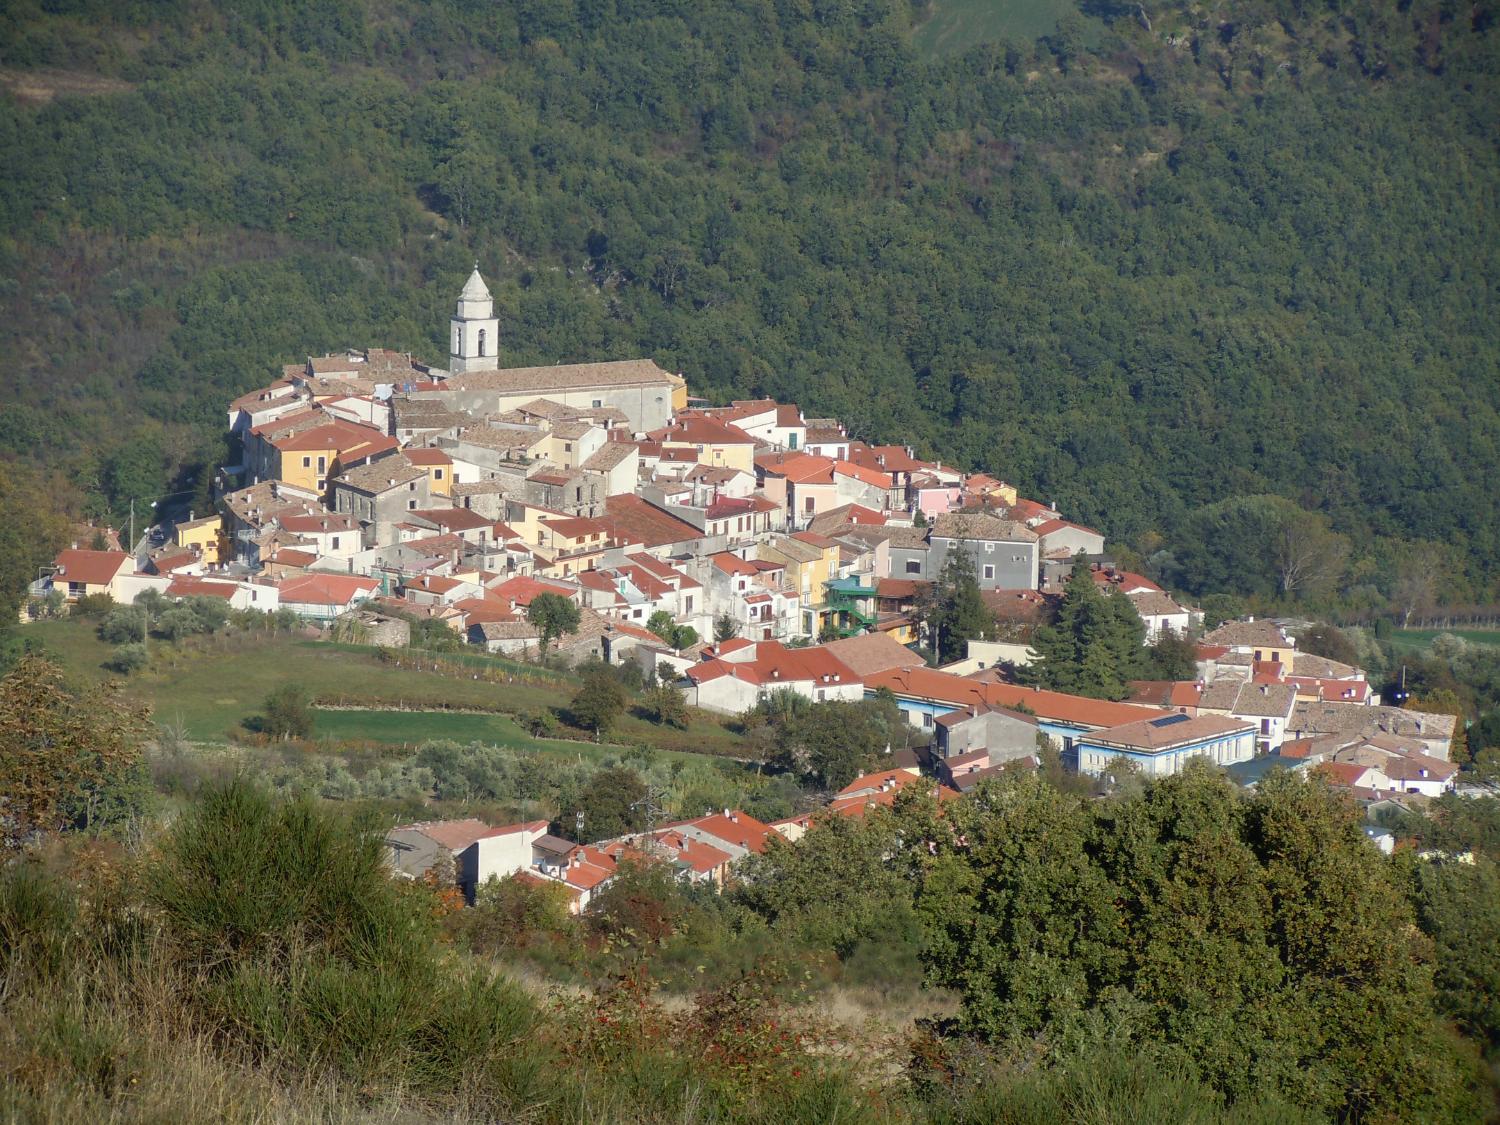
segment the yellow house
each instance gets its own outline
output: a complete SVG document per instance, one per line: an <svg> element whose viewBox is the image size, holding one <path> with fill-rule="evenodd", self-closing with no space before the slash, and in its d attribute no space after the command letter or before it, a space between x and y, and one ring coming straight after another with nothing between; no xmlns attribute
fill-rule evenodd
<svg viewBox="0 0 1500 1125"><path fill-rule="evenodd" d="M801 594L804 617L803 627L806 634L816 636L822 628L825 614L826 584L837 577L839 565L839 546L832 540L810 532L798 532L789 537L780 536L757 545L757 559L785 564L788 583Z"/></svg>
<svg viewBox="0 0 1500 1125"><path fill-rule="evenodd" d="M542 526L542 520L559 520L569 518L567 513L529 504L516 504L504 522L519 535L525 545L542 545L544 533Z"/></svg>
<svg viewBox="0 0 1500 1125"><path fill-rule="evenodd" d="M108 595L115 596L117 580L135 571L131 555L123 551L98 551L83 549L66 549L58 554L53 562L52 588L62 590L70 603L84 596Z"/></svg>
<svg viewBox="0 0 1500 1125"><path fill-rule="evenodd" d="M451 456L442 450L431 448L407 448L403 453L408 462L425 470L429 478L431 495L452 496L452 486L459 481Z"/></svg>
<svg viewBox="0 0 1500 1125"><path fill-rule="evenodd" d="M693 451L699 464L714 467L726 467L754 474L756 439L736 427L708 417L694 415L679 419L670 426L649 435L650 439L660 443L663 450L686 449Z"/></svg>
<svg viewBox="0 0 1500 1125"><path fill-rule="evenodd" d="M613 540L606 525L597 520L580 517L554 516L538 520L538 547L553 559L547 566L539 566L538 572L556 577L570 577L596 568L602 555L613 546Z"/></svg>
<svg viewBox="0 0 1500 1125"><path fill-rule="evenodd" d="M221 516L215 515L177 524L174 528L174 541L178 546L199 551L204 563L217 566L227 555L226 539Z"/></svg>
<svg viewBox="0 0 1500 1125"><path fill-rule="evenodd" d="M552 426L538 442L529 447L528 452L533 457L543 459L568 470L575 469L606 444L607 436L605 430L588 422L564 421Z"/></svg>
<svg viewBox="0 0 1500 1125"><path fill-rule="evenodd" d="M965 480L963 489L970 494L998 505L1009 507L1017 503L1018 495L1016 488L1008 483L985 474L974 474Z"/></svg>
<svg viewBox="0 0 1500 1125"><path fill-rule="evenodd" d="M1251 619L1227 622L1203 636L1200 643L1210 646L1221 646L1242 657L1248 656L1254 663L1278 663L1285 669L1291 669L1296 646L1274 622Z"/></svg>
<svg viewBox="0 0 1500 1125"><path fill-rule="evenodd" d="M328 481L356 463L396 447L396 440L372 428L338 419L328 420L318 412L280 431L276 422L253 430L246 445L247 461L259 479L277 479L297 487L320 494L326 491Z"/></svg>

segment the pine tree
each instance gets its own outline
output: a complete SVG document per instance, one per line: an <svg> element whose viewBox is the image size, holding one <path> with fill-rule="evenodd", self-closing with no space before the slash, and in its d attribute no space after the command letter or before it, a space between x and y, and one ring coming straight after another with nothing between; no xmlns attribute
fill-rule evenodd
<svg viewBox="0 0 1500 1125"><path fill-rule="evenodd" d="M1037 629L1031 644L1038 660L1022 672L1028 682L1048 689L1106 699L1123 699L1129 692L1128 681L1142 672L1145 659L1145 626L1130 600L1120 595L1104 595L1098 590L1087 565L1075 565L1054 623Z"/></svg>
<svg viewBox="0 0 1500 1125"><path fill-rule="evenodd" d="M993 636L995 629L994 616L983 601L971 557L963 549L949 552L939 578L918 607L917 613L925 625L929 643L940 662L947 662L965 657L969 640Z"/></svg>

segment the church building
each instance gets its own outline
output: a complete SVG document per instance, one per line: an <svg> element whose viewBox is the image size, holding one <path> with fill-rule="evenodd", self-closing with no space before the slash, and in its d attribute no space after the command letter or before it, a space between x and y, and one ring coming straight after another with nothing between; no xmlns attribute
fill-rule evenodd
<svg viewBox="0 0 1500 1125"><path fill-rule="evenodd" d="M479 415L503 413L542 398L577 409L613 408L623 413L630 431L636 433L659 429L687 405L687 386L682 376L665 371L652 360L643 359L502 369L499 354L499 329L491 294L476 266L461 291L450 325L449 375L440 387L412 392L411 398L444 400L451 410Z"/></svg>

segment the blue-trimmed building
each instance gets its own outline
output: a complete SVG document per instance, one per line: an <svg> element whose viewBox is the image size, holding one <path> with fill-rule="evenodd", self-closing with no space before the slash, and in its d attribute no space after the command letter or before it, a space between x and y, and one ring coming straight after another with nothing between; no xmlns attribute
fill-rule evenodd
<svg viewBox="0 0 1500 1125"><path fill-rule="evenodd" d="M1218 715L1189 716L1180 712L1090 732L1076 738L1077 766L1080 772L1095 775L1105 772L1113 760L1125 759L1138 765L1144 777L1161 777L1179 773L1190 759L1202 757L1221 766L1246 761L1255 756L1256 728L1251 722Z"/></svg>

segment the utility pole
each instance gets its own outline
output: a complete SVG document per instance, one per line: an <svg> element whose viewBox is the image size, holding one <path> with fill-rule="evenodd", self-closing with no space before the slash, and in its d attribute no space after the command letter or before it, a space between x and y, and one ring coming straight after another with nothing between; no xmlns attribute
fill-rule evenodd
<svg viewBox="0 0 1500 1125"><path fill-rule="evenodd" d="M658 786L648 784L646 795L640 800L629 806L633 809L640 808L644 814L646 835L653 838L656 829L657 818L662 814L661 799L664 793Z"/></svg>

